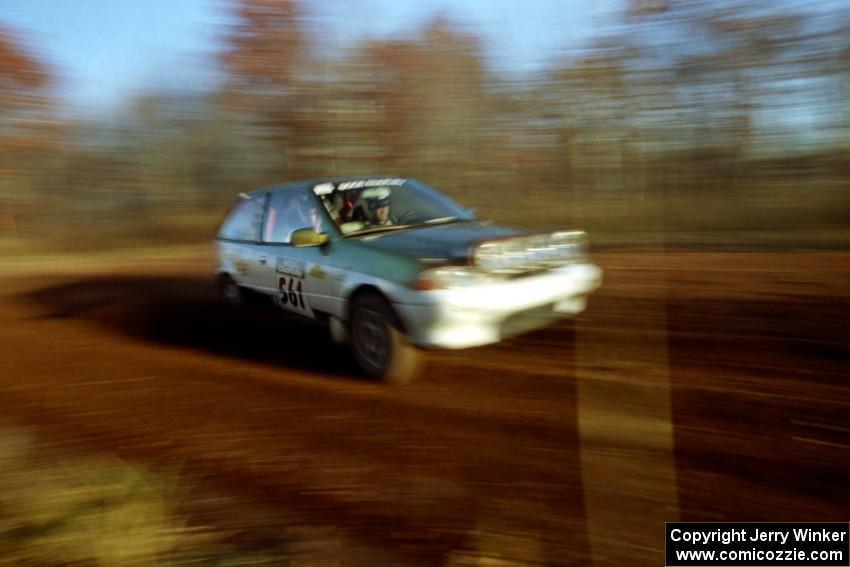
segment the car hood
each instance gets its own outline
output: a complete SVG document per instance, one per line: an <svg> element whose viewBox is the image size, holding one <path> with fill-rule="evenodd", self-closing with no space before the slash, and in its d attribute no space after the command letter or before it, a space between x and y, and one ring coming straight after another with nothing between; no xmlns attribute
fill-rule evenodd
<svg viewBox="0 0 850 567"><path fill-rule="evenodd" d="M523 231L482 221L462 221L449 224L419 227L391 232L384 232L357 238L360 242L370 248L407 257L425 263L454 263L468 260L471 246L481 239L519 234Z"/></svg>

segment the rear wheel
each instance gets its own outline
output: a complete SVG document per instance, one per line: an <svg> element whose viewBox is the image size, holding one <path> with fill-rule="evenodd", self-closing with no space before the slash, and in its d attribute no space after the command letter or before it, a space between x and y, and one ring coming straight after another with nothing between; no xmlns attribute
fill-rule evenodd
<svg viewBox="0 0 850 567"><path fill-rule="evenodd" d="M217 292L220 299L226 304L232 306L241 306L245 304L246 300L245 291L227 274L219 276L217 283Z"/></svg>
<svg viewBox="0 0 850 567"><path fill-rule="evenodd" d="M422 353L411 344L402 330L398 319L387 301L378 295L372 293L355 298L352 305L349 323L349 330L352 349L354 356L362 370L371 377L378 378L390 383L401 384L410 382L419 375L422 365Z"/></svg>

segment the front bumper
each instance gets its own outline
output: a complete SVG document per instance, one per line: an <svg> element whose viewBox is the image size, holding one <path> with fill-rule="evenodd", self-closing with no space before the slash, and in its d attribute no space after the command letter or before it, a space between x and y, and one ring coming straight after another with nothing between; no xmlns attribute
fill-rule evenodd
<svg viewBox="0 0 850 567"><path fill-rule="evenodd" d="M553 320L578 314L585 309L588 295L600 285L603 271L593 264L575 264L542 273L480 285L443 290L417 292L415 302L398 303L394 305L413 343L421 347L456 349L474 347L498 342L506 337L544 326Z"/></svg>

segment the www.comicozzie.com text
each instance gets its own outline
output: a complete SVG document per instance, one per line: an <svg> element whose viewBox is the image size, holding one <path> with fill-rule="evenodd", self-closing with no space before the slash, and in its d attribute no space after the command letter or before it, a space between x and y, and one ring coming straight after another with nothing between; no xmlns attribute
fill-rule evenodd
<svg viewBox="0 0 850 567"><path fill-rule="evenodd" d="M794 541L801 542L841 542L846 541L847 531L813 530L809 528L800 528L784 530L763 530L756 528L749 530L745 528L739 529L719 529L708 531L698 531L692 532L676 528L669 533L672 541L683 541L693 543L718 543L727 544L734 542L754 541L787 543L793 533Z"/></svg>

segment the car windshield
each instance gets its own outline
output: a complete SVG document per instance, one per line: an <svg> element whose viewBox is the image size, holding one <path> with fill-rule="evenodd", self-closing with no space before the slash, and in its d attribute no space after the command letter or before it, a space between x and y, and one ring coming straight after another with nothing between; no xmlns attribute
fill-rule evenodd
<svg viewBox="0 0 850 567"><path fill-rule="evenodd" d="M319 184L312 189L324 206L340 231L345 236L349 236L460 221L473 219L473 215L448 197L416 180L388 178L390 179L366 179Z"/></svg>

